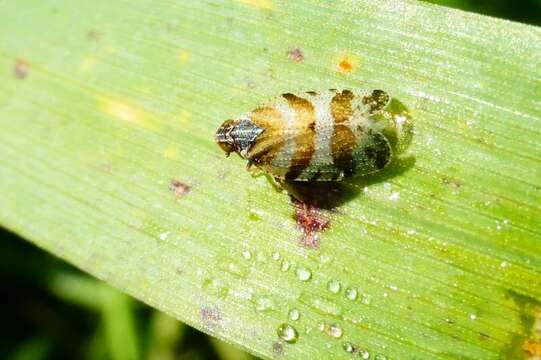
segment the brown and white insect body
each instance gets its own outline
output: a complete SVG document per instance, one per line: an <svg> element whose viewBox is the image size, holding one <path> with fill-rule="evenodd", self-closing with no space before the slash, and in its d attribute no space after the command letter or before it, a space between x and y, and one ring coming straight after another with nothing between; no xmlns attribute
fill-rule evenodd
<svg viewBox="0 0 541 360"><path fill-rule="evenodd" d="M411 122L405 107L399 102L390 98L384 91L376 90L371 92L346 90L339 91L334 89L321 92L307 92L296 95L289 92L250 112L242 114L239 118L225 121L218 129L215 135L216 141L227 154L235 152L248 161L248 166L255 166L280 180L299 181L337 181L349 176L370 174L381 170L389 163L394 153L402 151L411 139Z"/></svg>

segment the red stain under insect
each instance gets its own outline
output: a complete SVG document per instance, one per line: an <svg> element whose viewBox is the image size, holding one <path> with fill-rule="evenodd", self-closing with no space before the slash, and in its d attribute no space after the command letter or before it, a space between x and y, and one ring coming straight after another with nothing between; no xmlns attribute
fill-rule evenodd
<svg viewBox="0 0 541 360"><path fill-rule="evenodd" d="M294 217L297 223L297 225L303 233L302 241L302 245L308 248L317 248L319 244L319 235L318 233L328 228L330 224L330 219L324 215L321 209L313 205L301 202L295 201L295 213Z"/></svg>
<svg viewBox="0 0 541 360"><path fill-rule="evenodd" d="M23 79L27 77L28 73L28 63L23 59L17 59L15 65L14 69L14 73L15 77L19 79Z"/></svg>
<svg viewBox="0 0 541 360"><path fill-rule="evenodd" d="M287 53L288 58L293 61L298 63L303 61L304 59L304 55L300 49L298 48L294 48L296 49L289 50Z"/></svg>
<svg viewBox="0 0 541 360"><path fill-rule="evenodd" d="M172 179L169 185L169 189L173 192L176 197L181 197L185 195L191 191L191 187L188 185L184 183L174 179Z"/></svg>

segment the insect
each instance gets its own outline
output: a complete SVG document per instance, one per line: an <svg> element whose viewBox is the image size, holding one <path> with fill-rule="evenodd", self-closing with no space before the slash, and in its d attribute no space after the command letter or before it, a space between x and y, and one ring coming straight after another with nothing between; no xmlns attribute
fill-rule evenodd
<svg viewBox="0 0 541 360"><path fill-rule="evenodd" d="M407 108L397 100L391 98L384 90L341 90L331 89L320 92L310 91L296 94L286 93L273 99L266 104L241 115L236 119L226 120L215 133L215 140L224 152L228 155L234 151L248 161L248 171L255 167L269 174L279 181L338 181L351 176L372 174L386 167L394 155L404 150L411 140L412 124Z"/></svg>

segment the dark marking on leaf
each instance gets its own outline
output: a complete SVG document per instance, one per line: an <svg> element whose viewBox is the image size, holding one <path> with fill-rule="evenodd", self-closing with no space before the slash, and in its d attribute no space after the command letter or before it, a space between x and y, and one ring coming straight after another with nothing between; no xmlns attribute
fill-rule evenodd
<svg viewBox="0 0 541 360"><path fill-rule="evenodd" d="M87 40L92 41L97 41L101 38L101 34L96 30L94 29L92 29L88 31L86 35Z"/></svg>
<svg viewBox="0 0 541 360"><path fill-rule="evenodd" d="M442 183L451 188L455 190L459 190L462 185L462 183L460 180L447 176L443 176L441 180L442 180Z"/></svg>
<svg viewBox="0 0 541 360"><path fill-rule="evenodd" d="M289 50L287 53L288 58L293 61L297 63L298 63L302 62L305 58L303 53L299 48L296 48Z"/></svg>
<svg viewBox="0 0 541 360"><path fill-rule="evenodd" d="M272 346L272 350L275 355L282 355L283 353L283 345L281 343L277 342L274 342Z"/></svg>
<svg viewBox="0 0 541 360"><path fill-rule="evenodd" d="M181 197L187 194L191 191L191 187L188 185L182 182L175 179L171 179L169 186L169 190L173 192L176 197Z"/></svg>

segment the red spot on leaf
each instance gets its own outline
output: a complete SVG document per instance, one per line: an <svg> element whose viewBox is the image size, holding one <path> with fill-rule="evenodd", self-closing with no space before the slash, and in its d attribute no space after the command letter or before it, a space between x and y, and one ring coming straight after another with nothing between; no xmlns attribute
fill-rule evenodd
<svg viewBox="0 0 541 360"><path fill-rule="evenodd" d="M319 244L319 232L320 232L328 228L330 224L330 220L321 209L313 205L302 202L295 201L295 213L294 217L297 223L297 225L303 234L302 243L306 248L317 248Z"/></svg>
<svg viewBox="0 0 541 360"><path fill-rule="evenodd" d="M293 61L298 63L303 61L304 59L304 55L300 49L298 48L294 48L296 49L289 50L287 53L288 58Z"/></svg>
<svg viewBox="0 0 541 360"><path fill-rule="evenodd" d="M173 192L176 197L181 197L187 194L191 191L191 187L188 185L178 180L174 179L172 179L169 185L169 189Z"/></svg>

